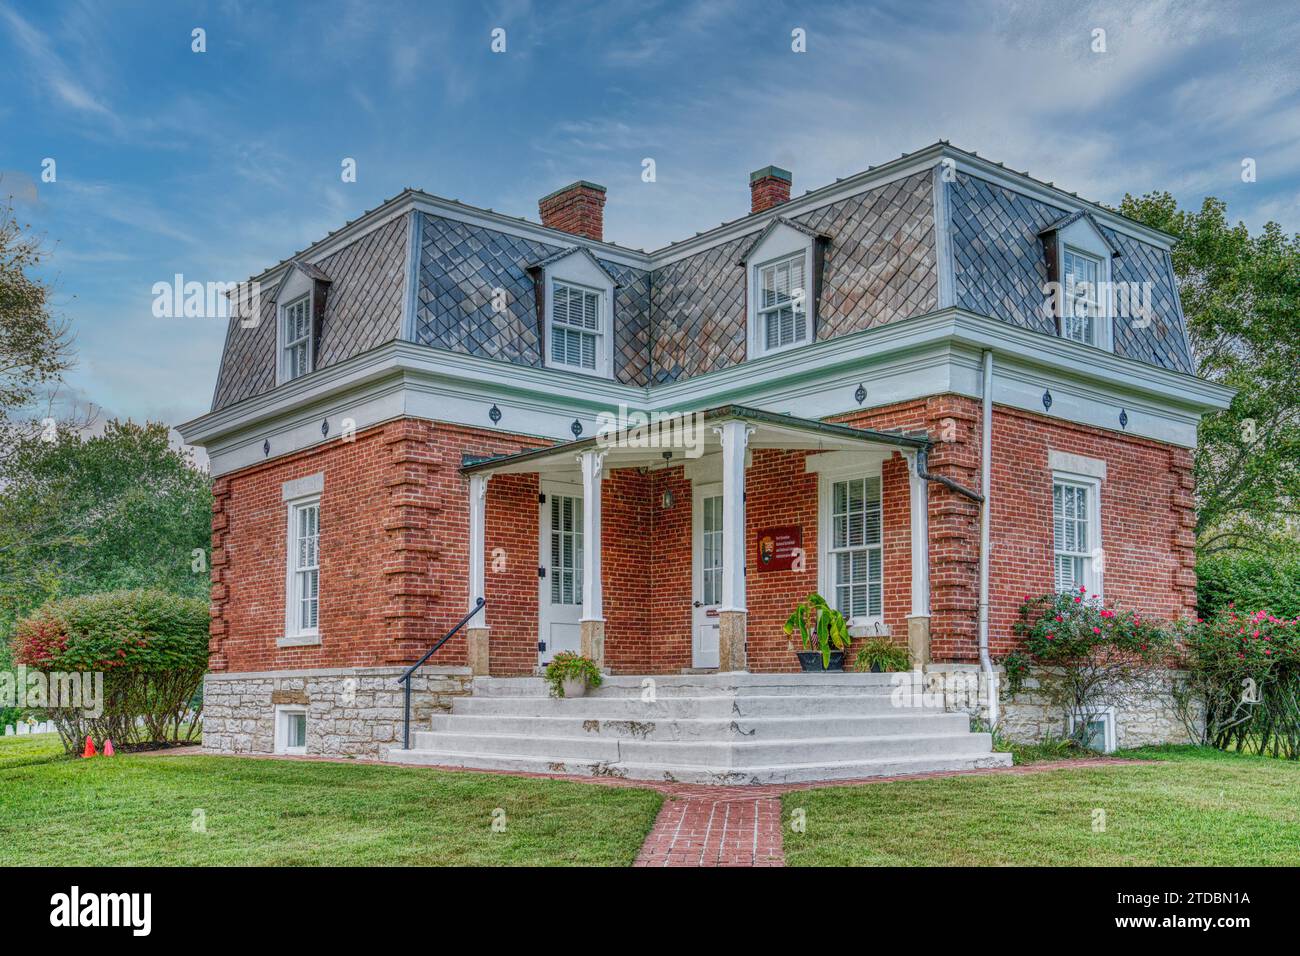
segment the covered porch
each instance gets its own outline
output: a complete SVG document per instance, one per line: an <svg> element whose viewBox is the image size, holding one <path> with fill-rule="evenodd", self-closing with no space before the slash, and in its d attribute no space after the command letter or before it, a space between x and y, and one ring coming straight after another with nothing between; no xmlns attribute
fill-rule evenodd
<svg viewBox="0 0 1300 956"><path fill-rule="evenodd" d="M856 637L887 636L909 649L915 666L929 662L929 500L923 462L930 441L922 434L861 429L730 405L701 412L609 416L597 435L550 448L463 463L469 491L469 611L481 596L488 603L468 624L469 662L476 675L529 675L561 650L582 652L611 674L663 674L704 671L765 673L797 670L797 659L780 626L799 599L816 590L844 612Z"/></svg>

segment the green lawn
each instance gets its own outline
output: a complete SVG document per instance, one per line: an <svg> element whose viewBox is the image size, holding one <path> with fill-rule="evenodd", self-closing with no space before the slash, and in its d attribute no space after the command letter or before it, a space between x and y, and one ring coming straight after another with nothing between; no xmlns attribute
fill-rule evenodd
<svg viewBox="0 0 1300 956"><path fill-rule="evenodd" d="M0 737L0 770L20 766L46 762L63 758L65 754L58 734L38 734L40 735L6 736Z"/></svg>
<svg viewBox="0 0 1300 956"><path fill-rule="evenodd" d="M630 865L655 818L662 798L653 791L548 780L382 766L201 756L125 756L19 765L3 762L14 738L0 742L0 867L20 865L549 865ZM504 809L505 832L493 832L493 813Z"/></svg>
<svg viewBox="0 0 1300 956"><path fill-rule="evenodd" d="M791 792L785 795L785 853L788 865L1122 865L1300 865L1300 763L1193 748L1155 748L1124 755L1159 761L1148 765L1081 767L1021 775L987 775ZM797 808L805 810L806 833L792 832L788 822ZM1094 812L1104 810L1104 832L1094 832Z"/></svg>

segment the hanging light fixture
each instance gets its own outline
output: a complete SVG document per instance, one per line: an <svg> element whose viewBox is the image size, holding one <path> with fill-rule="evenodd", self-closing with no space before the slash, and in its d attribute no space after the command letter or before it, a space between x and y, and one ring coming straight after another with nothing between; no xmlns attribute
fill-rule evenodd
<svg viewBox="0 0 1300 956"><path fill-rule="evenodd" d="M665 489L661 497L661 507L664 511L672 509L675 503L675 497L670 487ZM672 450L662 452L662 456L665 462L665 466L671 461L672 455Z"/></svg>

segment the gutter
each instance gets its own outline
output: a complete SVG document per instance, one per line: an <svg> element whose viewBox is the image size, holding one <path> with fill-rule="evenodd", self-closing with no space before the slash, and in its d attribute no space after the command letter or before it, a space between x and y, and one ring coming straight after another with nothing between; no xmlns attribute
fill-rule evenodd
<svg viewBox="0 0 1300 956"><path fill-rule="evenodd" d="M989 653L989 594L990 526L993 354L991 350L985 350L982 355L983 367L982 390L981 488L984 494L981 509L979 556L979 586L978 637L980 664L985 675L990 729L996 728L999 719L997 675Z"/></svg>

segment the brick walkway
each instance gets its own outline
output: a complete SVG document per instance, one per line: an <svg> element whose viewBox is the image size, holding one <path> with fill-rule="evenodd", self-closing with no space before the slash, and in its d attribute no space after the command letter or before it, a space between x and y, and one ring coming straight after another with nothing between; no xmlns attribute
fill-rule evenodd
<svg viewBox="0 0 1300 956"><path fill-rule="evenodd" d="M635 862L634 866L784 866L782 831L781 787L704 788L696 787L687 792L669 794Z"/></svg>

